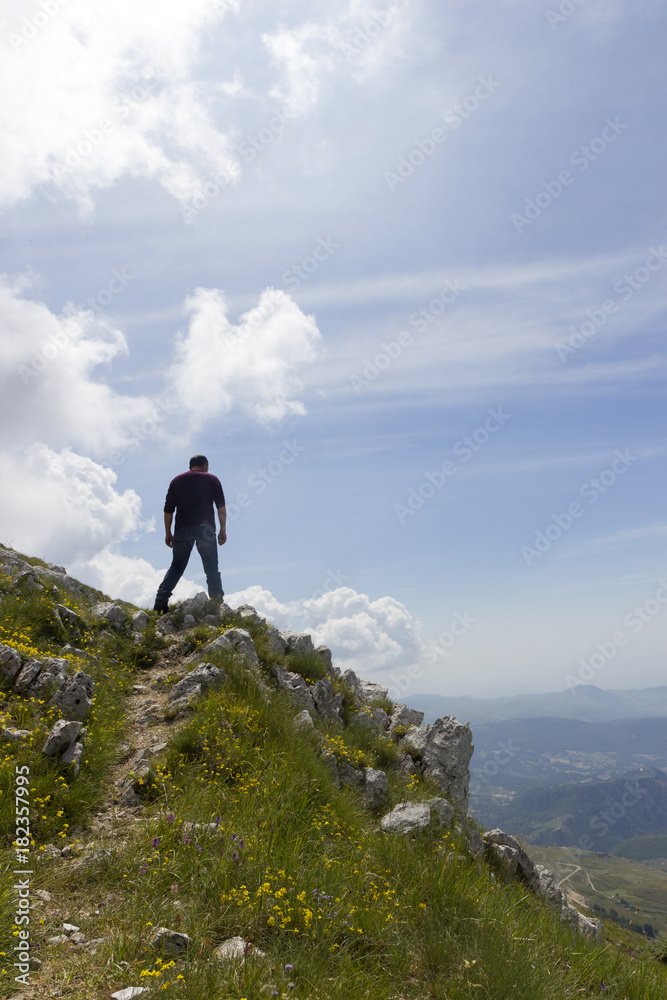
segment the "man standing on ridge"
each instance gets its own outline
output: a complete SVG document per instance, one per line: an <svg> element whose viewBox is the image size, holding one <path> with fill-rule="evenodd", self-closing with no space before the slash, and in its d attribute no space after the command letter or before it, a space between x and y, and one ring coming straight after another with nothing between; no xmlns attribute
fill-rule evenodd
<svg viewBox="0 0 667 1000"><path fill-rule="evenodd" d="M219 479L208 472L208 459L201 454L190 458L189 471L179 475L172 480L169 486L164 507L165 544L173 550L172 563L158 589L153 610L163 613L168 612L168 601L176 585L186 569L192 549L195 544L201 557L206 576L209 598L221 600L224 595L219 571L216 541L214 507L217 509L220 525L217 542L221 546L226 543L226 511L224 493ZM173 535L171 530L174 511L176 511L176 523Z"/></svg>

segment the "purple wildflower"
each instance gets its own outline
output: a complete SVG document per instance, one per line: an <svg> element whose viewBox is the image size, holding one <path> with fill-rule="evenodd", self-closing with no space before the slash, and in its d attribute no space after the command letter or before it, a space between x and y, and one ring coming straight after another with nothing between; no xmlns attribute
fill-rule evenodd
<svg viewBox="0 0 667 1000"><path fill-rule="evenodd" d="M151 844L156 849L159 845L159 837L158 839L157 837L152 839Z"/></svg>
<svg viewBox="0 0 667 1000"><path fill-rule="evenodd" d="M175 814L173 813L169 813L166 817L166 822L170 824L170 823L174 822L175 818Z"/></svg>

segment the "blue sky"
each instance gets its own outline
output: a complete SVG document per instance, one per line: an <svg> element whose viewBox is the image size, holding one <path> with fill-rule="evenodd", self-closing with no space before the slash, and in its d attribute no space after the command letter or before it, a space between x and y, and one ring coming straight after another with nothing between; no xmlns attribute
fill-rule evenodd
<svg viewBox="0 0 667 1000"><path fill-rule="evenodd" d="M223 482L230 510L229 542L220 550L223 584L232 603L251 602L280 625L309 630L333 648L338 663L389 685L394 695L424 692L488 696L574 687L584 680L609 689L662 684L667 616L664 409L664 292L667 276L664 186L664 7L588 0L556 4L395 2L286 3L278 10L240 0L116 3L6 3L0 24L1 67L0 294L3 427L0 452L3 541L58 563L113 595L149 605L169 559L162 532L162 505L168 482L200 451ZM195 554L177 597L199 591L204 579Z"/></svg>

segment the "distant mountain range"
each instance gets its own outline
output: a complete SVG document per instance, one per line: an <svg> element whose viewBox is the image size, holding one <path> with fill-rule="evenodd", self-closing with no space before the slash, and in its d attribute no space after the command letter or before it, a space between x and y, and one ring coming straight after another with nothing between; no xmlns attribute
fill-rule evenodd
<svg viewBox="0 0 667 1000"><path fill-rule="evenodd" d="M488 699L465 696L452 697L435 694L418 694L404 698L410 707L424 712L424 722L433 722L440 717L451 715L472 725L521 718L551 717L589 722L608 722L621 719L659 717L667 717L667 686L639 690L609 691L590 685L580 685L569 690L539 694L526 694Z"/></svg>

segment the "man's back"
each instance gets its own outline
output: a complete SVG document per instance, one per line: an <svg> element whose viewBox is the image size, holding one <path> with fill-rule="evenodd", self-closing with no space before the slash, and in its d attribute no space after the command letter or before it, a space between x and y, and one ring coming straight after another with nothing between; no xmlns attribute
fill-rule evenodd
<svg viewBox="0 0 667 1000"><path fill-rule="evenodd" d="M215 529L214 508L224 507L225 503L222 487L218 478L212 474L199 470L190 470L174 478L169 485L164 509L167 514L176 511L175 529L208 523Z"/></svg>

